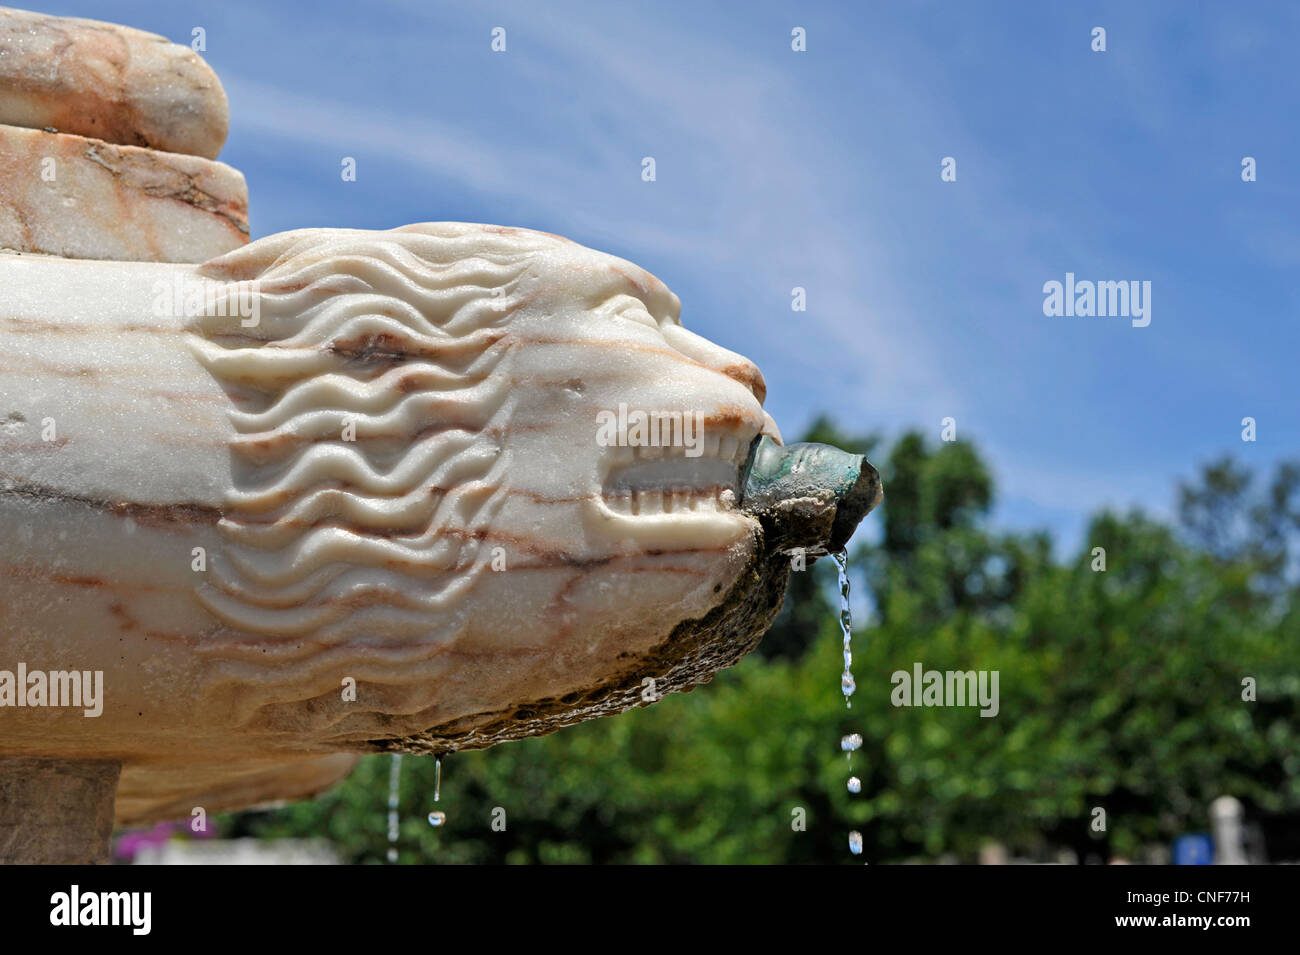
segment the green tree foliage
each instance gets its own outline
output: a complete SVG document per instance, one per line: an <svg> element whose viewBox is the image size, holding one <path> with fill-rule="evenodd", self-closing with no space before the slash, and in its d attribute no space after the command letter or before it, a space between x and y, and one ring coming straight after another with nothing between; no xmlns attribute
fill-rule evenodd
<svg viewBox="0 0 1300 955"><path fill-rule="evenodd" d="M1056 561L1047 535L994 533L988 525L995 492L990 471L969 442L931 443L911 432L896 440L882 460L887 502L865 524L851 559L855 587L871 608L855 634L854 669L859 689L848 710L839 691L840 653L833 566L825 559L794 575L785 608L758 651L705 687L611 718L445 760L441 803L448 825L435 830L424 819L434 805L432 759L405 757L399 846L401 862L626 863L849 862L847 832L861 830L872 863L949 855L970 861L989 839L1041 857L1067 845L1083 856L1127 855L1208 824L1207 806L1216 795L1235 794L1253 814L1300 813L1300 611L1295 566L1300 533L1300 465L1286 465L1258 488L1249 473L1231 461L1216 462L1180 491L1178 523L1169 527L1139 512L1097 515L1078 554ZM368 757L349 780L313 802L225 819L228 833L329 838L349 862L384 860L388 756ZM972 707L893 707L891 674L919 663L936 670L997 670L1000 713L987 719ZM822 418L806 437L873 454L877 439L844 435ZM850 731L864 736L851 770L862 779L861 795L846 792L849 765L837 742ZM1090 829L1095 808L1106 809L1106 832ZM1256 701L1243 701L1243 679L1255 681Z"/></svg>

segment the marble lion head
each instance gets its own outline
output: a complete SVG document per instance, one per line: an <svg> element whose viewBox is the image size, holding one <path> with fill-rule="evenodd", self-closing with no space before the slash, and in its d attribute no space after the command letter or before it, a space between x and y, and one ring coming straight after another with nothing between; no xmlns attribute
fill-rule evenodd
<svg viewBox="0 0 1300 955"><path fill-rule="evenodd" d="M237 309L210 308L191 323L191 347L230 398L232 483L218 524L223 544L197 594L220 624L203 639L207 691L249 729L309 734L342 746L442 750L480 746L625 707L698 682L753 643L700 652L708 626L685 627L719 612L771 615L775 606L734 607L755 586L759 523L738 506L743 467L759 434L780 435L763 409L765 381L753 363L683 328L678 298L658 279L629 262L542 232L440 222L384 231L302 230L269 237L207 264L201 272L233 295L252 295L254 324ZM347 679L355 682L355 700L339 692Z"/></svg>

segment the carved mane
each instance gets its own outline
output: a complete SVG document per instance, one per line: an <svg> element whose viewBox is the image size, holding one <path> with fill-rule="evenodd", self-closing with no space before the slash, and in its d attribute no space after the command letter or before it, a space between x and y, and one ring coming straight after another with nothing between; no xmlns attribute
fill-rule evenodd
<svg viewBox="0 0 1300 955"><path fill-rule="evenodd" d="M536 232L442 222L387 231L303 230L276 235L209 262L200 274L223 284L212 306L192 323L192 348L240 409L232 413L234 487L228 494L219 527L227 547L214 556L199 598L231 628L275 639L311 636L316 649L358 639L376 641L389 651L431 636L431 613L450 609L488 561L477 544L502 499L502 424L497 420L509 391L508 377L493 373L511 345L503 326L524 301L518 286L537 255L568 241ZM243 329L232 296L251 294L259 324Z"/></svg>

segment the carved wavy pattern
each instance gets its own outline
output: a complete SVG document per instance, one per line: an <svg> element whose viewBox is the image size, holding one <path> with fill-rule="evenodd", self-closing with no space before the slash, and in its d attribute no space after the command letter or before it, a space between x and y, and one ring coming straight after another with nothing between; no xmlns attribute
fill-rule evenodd
<svg viewBox="0 0 1300 955"><path fill-rule="evenodd" d="M525 300L519 288L537 254L562 241L537 233L440 223L380 233L309 229L267 238L202 266L204 276L225 283L211 307L191 324L193 352L240 406L231 413L234 481L219 524L226 552L212 556L199 599L234 630L272 638L276 660L298 659L311 672L351 644L370 643L393 663L426 657L440 629L453 619L457 600L489 562L479 544L504 498L504 439L510 382L499 368L511 345L504 326ZM208 644L226 661L256 661L268 648L233 635ZM242 328L236 306L251 293L260 319L255 327ZM293 639L311 636L310 648Z"/></svg>

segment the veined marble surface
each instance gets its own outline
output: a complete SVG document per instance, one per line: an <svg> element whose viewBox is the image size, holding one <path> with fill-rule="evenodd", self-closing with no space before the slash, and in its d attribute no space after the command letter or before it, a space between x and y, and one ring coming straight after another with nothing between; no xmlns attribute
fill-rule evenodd
<svg viewBox="0 0 1300 955"><path fill-rule="evenodd" d="M129 146L114 145L94 139L11 126L0 126L0 249L91 259L175 262L201 262L248 243L248 197L244 176L232 167L208 159Z"/></svg>
<svg viewBox="0 0 1300 955"><path fill-rule="evenodd" d="M147 32L115 24L0 8L0 123L39 129L48 128L111 142L216 159L225 141L229 119L227 97L213 70L191 49Z"/></svg>
<svg viewBox="0 0 1300 955"><path fill-rule="evenodd" d="M123 802L136 819L202 791L240 792L235 778L279 760L385 748L385 742L421 737L426 750L480 745L474 734L506 719L528 726L532 706L556 716L526 733L587 716L605 687L664 677L658 692L682 688L732 659L725 648L667 647L679 624L707 617L753 573L760 549L758 522L735 506L741 469L754 437L776 429L762 409L763 378L749 361L682 328L678 300L659 280L632 264L542 232L441 222L385 232L305 230L268 237L201 266L80 261L0 253L0 597L0 668L103 671L103 715L46 707L0 708L0 755L123 758ZM603 444L598 422L620 408L699 417L699 451ZM634 691L598 711L644 703ZM714 661L681 670L682 652ZM304 779L339 768L304 763Z"/></svg>

